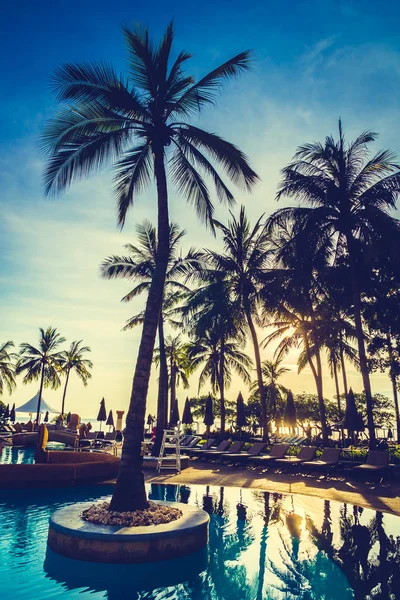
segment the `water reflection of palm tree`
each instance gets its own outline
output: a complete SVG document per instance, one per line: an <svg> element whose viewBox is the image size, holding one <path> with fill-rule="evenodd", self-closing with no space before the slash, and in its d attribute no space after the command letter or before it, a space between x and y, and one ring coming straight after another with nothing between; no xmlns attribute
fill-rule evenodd
<svg viewBox="0 0 400 600"><path fill-rule="evenodd" d="M266 563L266 555L267 545L268 529L270 517L270 493L265 491L264 496L264 526L261 534L260 543L259 570L257 592L256 600L263 600L263 592L265 575Z"/></svg>

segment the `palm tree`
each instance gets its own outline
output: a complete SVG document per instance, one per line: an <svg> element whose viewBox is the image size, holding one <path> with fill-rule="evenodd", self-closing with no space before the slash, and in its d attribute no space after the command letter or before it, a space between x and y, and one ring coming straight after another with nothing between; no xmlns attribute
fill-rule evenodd
<svg viewBox="0 0 400 600"><path fill-rule="evenodd" d="M168 336L165 341L164 351L166 356L169 372L170 404L169 421L171 422L176 400L176 389L180 381L182 382L184 388L187 389L189 386L188 378L192 370L186 352L186 345L182 343L180 335L175 336ZM160 363L161 353L160 348L157 348L154 355L154 360L156 363Z"/></svg>
<svg viewBox="0 0 400 600"><path fill-rule="evenodd" d="M5 387L10 395L16 386L15 373L16 362L18 358L17 354L9 351L14 347L14 343L12 341L8 341L0 345L0 396L4 393Z"/></svg>
<svg viewBox="0 0 400 600"><path fill-rule="evenodd" d="M206 329L201 336L187 344L186 350L192 372L200 366L203 366L199 376L199 382L198 386L199 392L206 382L210 381L213 394L220 393L220 400L221 432L225 431L225 398L224 393L226 388L229 388L232 380L232 371L236 372L243 380L246 384L250 384L250 377L248 369L252 366L252 361L245 353L240 350L240 345L234 340L227 338L221 338L218 329Z"/></svg>
<svg viewBox="0 0 400 600"><path fill-rule="evenodd" d="M223 375L226 371L225 358L226 360L225 344L232 342L244 344L243 320L238 300L230 295L230 285L223 275L212 269L201 269L192 273L192 278L204 280L202 285L187 295L186 302L179 310L183 317L183 321L187 326L191 336L195 341L207 338L209 347L214 349L214 358L219 362L213 374L220 378L212 385L217 387L219 391L220 401L221 430L225 430L226 413L225 408L225 379Z"/></svg>
<svg viewBox="0 0 400 600"><path fill-rule="evenodd" d="M210 250L205 250L205 256L211 268L220 273L229 283L231 295L238 301L244 314L253 345L256 367L258 390L262 405L262 425L265 439L268 434L267 427L267 413L266 398L262 374L262 367L259 342L255 325L261 323L260 312L260 291L262 286L264 271L270 259L270 241L262 221L262 216L252 228L242 205L238 219L231 213L231 219L226 226L218 221L214 221L216 227L222 232L224 248L224 253L220 253Z"/></svg>
<svg viewBox="0 0 400 600"><path fill-rule="evenodd" d="M64 415L66 393L69 380L70 373L74 370L84 385L87 386L89 380L92 376L89 370L94 366L90 360L83 357L84 353L92 351L88 346L81 346L83 340L72 342L69 349L61 353L61 365L63 373L66 375L66 379L63 392L61 414Z"/></svg>
<svg viewBox="0 0 400 600"><path fill-rule="evenodd" d="M277 381L286 373L291 371L289 368L281 366L283 359L282 357L271 360L266 360L262 362L262 372L265 389L271 401L272 414L275 415L277 403L278 400L282 398L282 394L287 394L288 389ZM252 382L251 391L258 389L258 382Z"/></svg>
<svg viewBox="0 0 400 600"><path fill-rule="evenodd" d="M180 280L184 275L188 275L198 260L198 253L192 248L183 258L179 253L179 245L186 232L179 229L178 225L171 223L169 235L169 257L164 288L162 307L158 319L159 359L160 369L157 408L157 434L153 449L154 455L158 455L164 430L168 422L168 382L167 359L165 351L164 330L166 315L189 289ZM120 278L132 280L136 283L135 287L121 299L125 303L143 293L149 293L153 277L156 269L157 253L157 234L156 229L150 222L146 221L136 227L138 245L128 244L124 247L128 250L128 256L110 256L101 264L100 273L103 278ZM126 330L144 323L145 310L129 319L124 328Z"/></svg>
<svg viewBox="0 0 400 600"><path fill-rule="evenodd" d="M306 206L286 207L275 212L269 220L269 228L294 226L294 236L299 240L299 247L309 248L310 239L322 240L331 263L343 256L348 259L352 276L352 302L358 346L360 367L366 396L368 426L371 449L375 446L375 432L373 418L373 404L361 315L361 282L359 273L363 252L366 248L376 249L380 246L385 247L388 255L394 254L399 237L400 227L399 221L390 215L390 210L395 208L397 196L400 190L400 174L392 151L380 151L368 160L367 146L376 139L377 135L369 131L364 132L353 142L346 144L341 122L339 119L339 138L336 142L332 136L327 137L324 144L317 142L299 147L291 163L283 169L283 178L276 198L293 197Z"/></svg>
<svg viewBox="0 0 400 600"><path fill-rule="evenodd" d="M170 67L170 57L174 34L172 22L167 28L161 42L154 46L147 30L123 28L130 56L128 80L122 78L107 64L68 64L58 69L53 80L58 100L72 102L72 108L62 109L44 133L43 143L50 155L45 175L46 194L57 193L66 189L73 180L81 178L103 166L106 161L114 161L119 226L123 226L129 209L140 192L155 178L157 193L158 222L157 264L148 295L140 345L132 387L119 473L110 508L119 512L147 507L141 453L148 386L169 255L169 215L166 164L170 172L170 179L187 201L193 204L200 219L211 226L214 209L203 174L213 180L219 201L232 204L234 197L210 161L217 163L232 182L250 191L258 179L244 154L235 146L216 135L189 123L190 117L212 103L224 80L237 76L249 68L250 52L242 52L215 69L195 83L183 70L183 65L191 56L182 51Z"/></svg>
<svg viewBox="0 0 400 600"><path fill-rule="evenodd" d="M40 328L39 346L37 348L28 343L24 343L20 344L20 358L17 364L16 369L16 374L25 373L22 383L27 384L33 381L40 379L39 395L37 409L36 422L39 423L41 399L43 387L50 387L56 390L61 384L60 375L62 371L62 367L64 358L64 353L56 349L67 340L58 333L56 328L49 327L45 330Z"/></svg>

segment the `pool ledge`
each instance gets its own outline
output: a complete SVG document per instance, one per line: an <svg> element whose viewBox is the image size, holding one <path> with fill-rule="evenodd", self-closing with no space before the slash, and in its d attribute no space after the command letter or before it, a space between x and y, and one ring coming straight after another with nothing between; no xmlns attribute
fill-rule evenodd
<svg viewBox="0 0 400 600"><path fill-rule="evenodd" d="M179 508L182 512L182 516L175 521L166 524L136 527L126 527L95 525L82 520L80 516L82 511L92 506L92 502L78 503L57 511L51 516L48 537L48 545L54 552L75 559L95 562L116 563L130 563L151 562L176 558L201 549L208 543L208 533L209 515L204 511L193 506L179 503L158 501L157 503Z"/></svg>

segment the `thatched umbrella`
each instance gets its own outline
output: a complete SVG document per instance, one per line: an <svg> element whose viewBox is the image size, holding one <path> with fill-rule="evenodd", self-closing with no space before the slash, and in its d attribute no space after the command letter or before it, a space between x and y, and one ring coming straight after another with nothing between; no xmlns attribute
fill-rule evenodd
<svg viewBox="0 0 400 600"><path fill-rule="evenodd" d="M10 412L9 420L13 423L15 422L16 418L16 414L15 403L14 403Z"/></svg>
<svg viewBox="0 0 400 600"><path fill-rule="evenodd" d="M101 423L107 420L107 416L106 412L105 401L104 396L101 401L100 406L99 412L97 417L97 421L100 422L100 432L101 430Z"/></svg>
<svg viewBox="0 0 400 600"><path fill-rule="evenodd" d="M109 414L106 423L106 425L110 427L110 432L111 430L111 428L114 427L114 422L112 409L111 411L110 409Z"/></svg>
<svg viewBox="0 0 400 600"><path fill-rule="evenodd" d="M294 427L297 425L296 412L293 395L290 389L287 395L284 417L284 422L285 426L292 428L294 431Z"/></svg>
<svg viewBox="0 0 400 600"><path fill-rule="evenodd" d="M391 428L389 427L387 435L388 440L389 439L393 439L393 432Z"/></svg>
<svg viewBox="0 0 400 600"><path fill-rule="evenodd" d="M5 410L3 417L5 419L9 419L10 415L10 413L9 404L8 404Z"/></svg>
<svg viewBox="0 0 400 600"><path fill-rule="evenodd" d="M364 431L365 427L362 417L358 411L356 405L354 395L352 388L350 388L346 400L346 410L344 419L343 424L343 428L347 429L352 434L357 431Z"/></svg>
<svg viewBox="0 0 400 600"><path fill-rule="evenodd" d="M179 409L178 405L178 401L176 398L175 400L172 411L170 425L171 427L175 427L178 423L180 420Z"/></svg>
<svg viewBox="0 0 400 600"><path fill-rule="evenodd" d="M47 423L49 419L49 413L50 412L46 411L44 419L44 422Z"/></svg>
<svg viewBox="0 0 400 600"><path fill-rule="evenodd" d="M243 397L241 393L240 391L237 398L236 409L236 424L239 430L239 434L241 438L241 431L242 427L246 427L247 423L245 413L245 409Z"/></svg>
<svg viewBox="0 0 400 600"><path fill-rule="evenodd" d="M205 413L203 423L206 425L207 429L207 439L209 436L210 432L210 428L214 423L213 408L213 404L211 395L209 395L206 400L205 409Z"/></svg>
<svg viewBox="0 0 400 600"><path fill-rule="evenodd" d="M191 411L190 402L188 396L185 401L184 409L182 419L182 423L185 425L189 425L193 424L193 417Z"/></svg>

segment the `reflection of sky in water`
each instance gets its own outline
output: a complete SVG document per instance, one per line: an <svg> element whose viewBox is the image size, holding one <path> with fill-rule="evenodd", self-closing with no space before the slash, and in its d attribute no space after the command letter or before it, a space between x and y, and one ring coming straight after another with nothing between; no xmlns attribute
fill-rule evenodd
<svg viewBox="0 0 400 600"><path fill-rule="evenodd" d="M178 560L145 565L103 565L69 560L46 551L48 517L56 508L87 499L91 500L111 493L111 488L104 486L81 489L13 491L2 491L0 498L0 588L4 600L34 598L92 599L107 598L111 600L137 599L216 600L343 600L364 598L373 591L370 597L379 600L395 599L397 595L388 595L398 588L394 573L400 570L400 544L395 552L387 534L399 535L400 519L392 515L379 516L376 512L312 498L235 489L198 486L160 486L150 485L149 494L152 499L182 500L206 509L211 515L209 550Z"/></svg>

